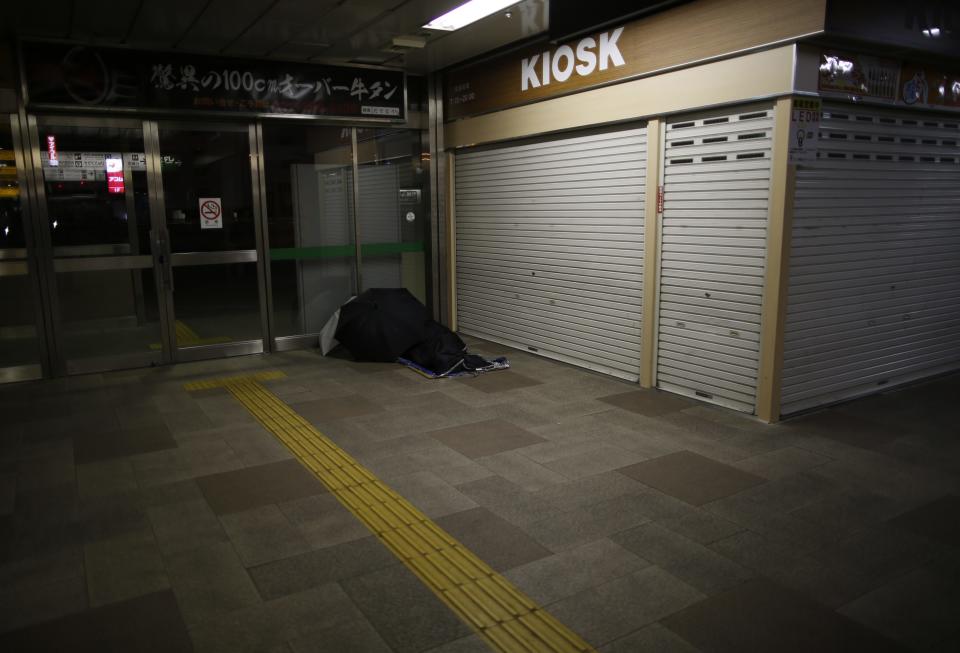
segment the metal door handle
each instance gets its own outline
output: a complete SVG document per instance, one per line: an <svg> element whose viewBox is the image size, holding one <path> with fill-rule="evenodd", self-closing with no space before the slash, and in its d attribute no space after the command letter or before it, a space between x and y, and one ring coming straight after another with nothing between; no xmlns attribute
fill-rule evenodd
<svg viewBox="0 0 960 653"><path fill-rule="evenodd" d="M156 254L161 276L161 280L164 288L172 292L174 288L171 266L171 252L169 239L165 229L155 231L154 240Z"/></svg>

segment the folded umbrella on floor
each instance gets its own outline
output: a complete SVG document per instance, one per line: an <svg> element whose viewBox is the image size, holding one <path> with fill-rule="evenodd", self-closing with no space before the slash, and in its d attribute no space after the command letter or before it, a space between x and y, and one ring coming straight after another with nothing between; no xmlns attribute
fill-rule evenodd
<svg viewBox="0 0 960 653"><path fill-rule="evenodd" d="M426 325L429 319L427 310L408 290L401 288L377 288L365 291L348 303L342 306L335 337L358 361L393 362L404 352L426 338Z"/></svg>

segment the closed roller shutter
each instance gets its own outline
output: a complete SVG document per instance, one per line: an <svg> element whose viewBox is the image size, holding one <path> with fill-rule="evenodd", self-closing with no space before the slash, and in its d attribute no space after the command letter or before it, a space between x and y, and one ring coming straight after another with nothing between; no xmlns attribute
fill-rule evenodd
<svg viewBox="0 0 960 653"><path fill-rule="evenodd" d="M639 379L642 294L646 128L632 128L457 154L456 163L456 271L458 328L461 332L514 346L635 381Z"/></svg>
<svg viewBox="0 0 960 653"><path fill-rule="evenodd" d="M798 168L794 210L781 411L786 414L865 393L887 386L960 366L960 118L883 110L863 106L825 105L817 161Z"/></svg>
<svg viewBox="0 0 960 653"><path fill-rule="evenodd" d="M693 118L668 120L666 127L657 356L657 387L753 413L755 407L765 263L773 120L773 109L759 109L718 112Z"/></svg>

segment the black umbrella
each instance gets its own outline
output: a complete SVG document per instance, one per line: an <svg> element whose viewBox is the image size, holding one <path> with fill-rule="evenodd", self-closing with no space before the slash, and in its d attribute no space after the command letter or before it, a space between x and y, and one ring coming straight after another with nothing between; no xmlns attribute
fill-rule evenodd
<svg viewBox="0 0 960 653"><path fill-rule="evenodd" d="M375 288L363 292L352 301L342 306L335 337L359 361L393 362L405 351L423 340L426 336L426 324L429 318L426 308L405 288Z"/></svg>

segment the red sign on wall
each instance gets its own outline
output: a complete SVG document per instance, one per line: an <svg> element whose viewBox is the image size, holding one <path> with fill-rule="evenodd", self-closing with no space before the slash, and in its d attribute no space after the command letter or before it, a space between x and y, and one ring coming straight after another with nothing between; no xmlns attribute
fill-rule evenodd
<svg viewBox="0 0 960 653"><path fill-rule="evenodd" d="M55 167L59 165L55 136L51 135L46 136L49 159L49 164L51 167Z"/></svg>
<svg viewBox="0 0 960 653"><path fill-rule="evenodd" d="M105 161L107 185L108 193L113 193L122 194L125 192L124 177L122 166L122 157L106 157Z"/></svg>

